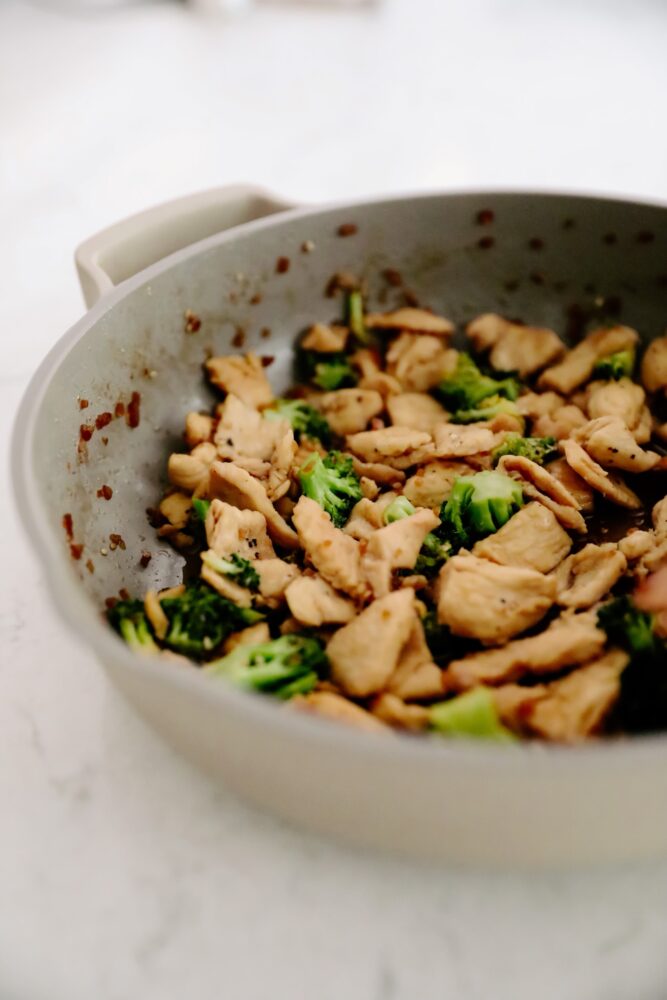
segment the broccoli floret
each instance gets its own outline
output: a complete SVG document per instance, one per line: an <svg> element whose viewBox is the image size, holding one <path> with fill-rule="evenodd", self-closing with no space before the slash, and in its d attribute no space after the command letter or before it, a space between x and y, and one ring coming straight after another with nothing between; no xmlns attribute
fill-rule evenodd
<svg viewBox="0 0 667 1000"><path fill-rule="evenodd" d="M128 599L119 601L108 611L107 616L109 622L131 648L137 652L145 654L153 654L159 651L158 647L154 640L149 622L145 614L143 602L139 600Z"/></svg>
<svg viewBox="0 0 667 1000"><path fill-rule="evenodd" d="M337 451L331 451L323 458L314 452L299 469L299 479L304 494L317 502L329 515L335 526L342 527L346 522L352 508L362 497L359 477L354 473L352 458Z"/></svg>
<svg viewBox="0 0 667 1000"><path fill-rule="evenodd" d="M256 623L264 617L261 613L252 609L238 607L201 581L187 586L185 592L179 596L162 599L161 605L169 621L169 627L164 641L166 645L187 655L201 658L218 647L230 633Z"/></svg>
<svg viewBox="0 0 667 1000"><path fill-rule="evenodd" d="M330 442L331 432L328 422L316 409L302 400L278 399L268 409L264 410L264 417L270 420L286 419L293 429L298 440L304 435L319 440L326 445Z"/></svg>
<svg viewBox="0 0 667 1000"><path fill-rule="evenodd" d="M306 693L314 687L320 675L329 665L322 643L317 638L297 633L292 633L268 642L252 646L239 646L223 658L210 662L205 669L209 674L225 677L239 687L267 692L286 700L296 694Z"/></svg>
<svg viewBox="0 0 667 1000"><path fill-rule="evenodd" d="M500 742L515 742L516 736L500 722L492 694L488 688L480 686L450 700L433 705L429 710L429 718L430 728L440 734L452 737L468 737L492 740Z"/></svg>
<svg viewBox="0 0 667 1000"><path fill-rule="evenodd" d="M192 502L193 512L201 523L205 523L211 503L210 501L198 498L194 498Z"/></svg>
<svg viewBox="0 0 667 1000"><path fill-rule="evenodd" d="M434 575L439 569L443 563L452 553L451 542L438 538L437 528L435 532L430 532L426 535L414 567L415 572L428 576ZM412 515L417 511L407 497L398 496L388 505L383 514L384 523L388 524Z"/></svg>
<svg viewBox="0 0 667 1000"><path fill-rule="evenodd" d="M600 379L611 380L619 380L624 377L631 377L634 371L636 354L634 348L628 348L628 349L614 353L600 359L595 365L593 372L593 376Z"/></svg>
<svg viewBox="0 0 667 1000"><path fill-rule="evenodd" d="M483 400L479 406L471 409L459 409L450 418L452 423L468 424L483 421L488 421L501 414L508 414L518 419L523 430L524 420L515 402L499 395L494 395Z"/></svg>
<svg viewBox="0 0 667 1000"><path fill-rule="evenodd" d="M523 496L520 486L511 478L495 471L483 471L470 476L458 477L454 482L451 494L441 511L445 537L451 542L453 549L468 547L477 539L493 533L503 526L523 504Z"/></svg>
<svg viewBox="0 0 667 1000"><path fill-rule="evenodd" d="M366 345L370 340L368 332L365 325L363 298L360 291L356 290L348 293L346 301L346 322L357 341L362 345Z"/></svg>
<svg viewBox="0 0 667 1000"><path fill-rule="evenodd" d="M492 457L494 465L505 455L515 455L525 457L541 465L546 463L558 456L557 440L553 437L523 437L517 434L508 434L504 440L492 453Z"/></svg>
<svg viewBox="0 0 667 1000"><path fill-rule="evenodd" d="M228 577L241 586L254 591L259 590L260 582L259 574L250 561L235 553L226 558L219 557L213 550L209 550L202 554L202 561L209 568L222 576Z"/></svg>
<svg viewBox="0 0 667 1000"><path fill-rule="evenodd" d="M614 599L599 609L597 617L598 624L605 632L611 641L631 654L638 654L656 651L660 645L658 637L653 632L653 615L638 610L629 596L625 596Z"/></svg>
<svg viewBox="0 0 667 1000"><path fill-rule="evenodd" d="M513 401L519 396L520 386L514 376L498 380L482 373L470 355L462 352L458 356L456 370L441 382L436 390L451 411L475 409L481 401L491 396L500 396Z"/></svg>
<svg viewBox="0 0 667 1000"><path fill-rule="evenodd" d="M357 376L351 366L347 355L343 352L326 353L304 350L300 350L299 357L304 375L320 388L326 391L332 391L340 388L356 386L358 380Z"/></svg>

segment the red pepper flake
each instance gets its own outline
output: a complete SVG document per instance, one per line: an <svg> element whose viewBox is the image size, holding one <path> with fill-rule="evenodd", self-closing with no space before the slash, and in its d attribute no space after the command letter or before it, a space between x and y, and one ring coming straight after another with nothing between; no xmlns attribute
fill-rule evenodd
<svg viewBox="0 0 667 1000"><path fill-rule="evenodd" d="M256 292L249 300L249 305L255 305L260 304L262 300L262 295L260 292Z"/></svg>
<svg viewBox="0 0 667 1000"><path fill-rule="evenodd" d="M86 563L86 568L91 575L95 572L95 568L94 564L91 559L88 559Z"/></svg>
<svg viewBox="0 0 667 1000"><path fill-rule="evenodd" d="M101 439L103 445L106 446L108 445L109 438L105 436L104 435Z"/></svg>
<svg viewBox="0 0 667 1000"><path fill-rule="evenodd" d="M139 563L142 568L146 568L150 562L152 558L152 553L146 550L142 550L140 559Z"/></svg>
<svg viewBox="0 0 667 1000"><path fill-rule="evenodd" d="M115 597L107 597L104 602L108 610L111 610L118 603L118 599Z"/></svg>
<svg viewBox="0 0 667 1000"><path fill-rule="evenodd" d="M481 249L489 249L493 247L495 243L494 237L490 236L485 236L478 239L477 246Z"/></svg>
<svg viewBox="0 0 667 1000"><path fill-rule="evenodd" d="M281 274L287 273L289 269L290 265L290 258L283 256L277 258L275 267L276 273Z"/></svg>
<svg viewBox="0 0 667 1000"><path fill-rule="evenodd" d="M117 419L125 414L125 405L122 401L118 401L115 405L114 411L114 415Z"/></svg>
<svg viewBox="0 0 667 1000"><path fill-rule="evenodd" d="M476 220L477 224L484 226L489 225L493 223L495 219L495 215L492 209L482 209L477 213Z"/></svg>
<svg viewBox="0 0 667 1000"><path fill-rule="evenodd" d="M231 346L238 348L242 347L244 344L246 335L245 330L241 327L237 327L236 331L231 341Z"/></svg>
<svg viewBox="0 0 667 1000"><path fill-rule="evenodd" d="M109 547L113 552L117 547L124 551L126 548L126 544L124 540L120 534L116 533L110 533L109 538Z"/></svg>
<svg viewBox="0 0 667 1000"><path fill-rule="evenodd" d="M120 588L119 593L120 598L123 600L128 600L130 599L130 595L126 588Z"/></svg>
<svg viewBox="0 0 667 1000"><path fill-rule="evenodd" d="M140 420L140 410L141 396L139 392L133 390L130 402L127 407L126 422L131 429L134 429L139 426Z"/></svg>
<svg viewBox="0 0 667 1000"><path fill-rule="evenodd" d="M275 360L275 356L271 355L262 355L260 358L263 367L268 367L273 364Z"/></svg>
<svg viewBox="0 0 667 1000"><path fill-rule="evenodd" d="M186 310L184 315L185 321L184 333L190 334L198 332L201 326L201 319L197 314L190 310Z"/></svg>
<svg viewBox="0 0 667 1000"><path fill-rule="evenodd" d="M400 287L404 281L401 274L398 270L391 268L387 268L383 270L382 274L386 282L393 287Z"/></svg>
<svg viewBox="0 0 667 1000"><path fill-rule="evenodd" d="M544 241L538 237L534 237L529 240L528 245L529 249L536 251L542 250L544 247Z"/></svg>
<svg viewBox="0 0 667 1000"><path fill-rule="evenodd" d="M79 398L79 407L81 410L86 409L89 405L89 401L86 399L81 398L80 400Z"/></svg>
<svg viewBox="0 0 667 1000"><path fill-rule="evenodd" d="M107 501L111 499L113 492L112 488L105 484L101 488L97 490L97 497L107 500Z"/></svg>
<svg viewBox="0 0 667 1000"><path fill-rule="evenodd" d="M90 424L81 424L80 427L80 434L79 434L81 442L88 442L92 437L95 429L94 425Z"/></svg>
<svg viewBox="0 0 667 1000"><path fill-rule="evenodd" d="M271 334L271 329L267 327L263 327L260 332L260 335L262 339L266 339L270 338Z"/></svg>
<svg viewBox="0 0 667 1000"><path fill-rule="evenodd" d="M340 225L337 230L337 235L344 238L356 235L358 232L358 226L353 223L346 223Z"/></svg>
<svg viewBox="0 0 667 1000"><path fill-rule="evenodd" d="M314 241L310 240L305 240L301 245L301 253L310 253L314 251L315 245Z"/></svg>
<svg viewBox="0 0 667 1000"><path fill-rule="evenodd" d="M647 230L643 230L638 232L636 237L637 243L642 244L648 244L654 242L655 238L655 234L651 231Z"/></svg>
<svg viewBox="0 0 667 1000"><path fill-rule="evenodd" d="M97 416L95 420L95 425L98 430L102 429L106 426L111 422L113 418L113 414L109 411L105 411Z"/></svg>
<svg viewBox="0 0 667 1000"><path fill-rule="evenodd" d="M62 524L69 542L73 539L73 519L71 513L65 513L62 518Z"/></svg>
<svg viewBox="0 0 667 1000"><path fill-rule="evenodd" d="M83 552L84 547L83 544L71 543L70 546L70 551L71 557L75 560L80 560Z"/></svg>

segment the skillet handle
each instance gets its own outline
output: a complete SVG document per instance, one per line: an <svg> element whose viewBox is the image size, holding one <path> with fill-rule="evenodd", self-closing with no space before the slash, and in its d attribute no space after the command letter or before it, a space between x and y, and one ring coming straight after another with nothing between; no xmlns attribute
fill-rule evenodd
<svg viewBox="0 0 667 1000"><path fill-rule="evenodd" d="M166 256L197 241L247 222L289 209L293 205L257 187L242 185L230 185L183 197L154 207L117 223L91 237L79 246L75 253L76 266L85 301L88 308L123 281Z"/></svg>

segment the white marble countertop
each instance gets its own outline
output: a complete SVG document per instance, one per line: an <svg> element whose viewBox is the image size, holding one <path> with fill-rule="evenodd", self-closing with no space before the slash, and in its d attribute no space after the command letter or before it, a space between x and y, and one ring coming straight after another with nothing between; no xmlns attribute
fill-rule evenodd
<svg viewBox="0 0 667 1000"><path fill-rule="evenodd" d="M551 185L667 197L667 140L656 110L667 80L664 46L667 12L659 0L576 3L572 0L398 0L363 9L258 6L232 20L207 18L172 3L154 3L105 13L67 14L68 0L5 1L0 8L0 119L1 413L6 432L29 375L45 351L83 311L72 263L72 248L91 232L152 202L220 183L252 180L301 201L438 186ZM667 989L667 865L537 877L453 873L357 855L288 829L248 809L192 771L139 722L52 611L37 564L20 532L4 475L0 489L4 571L0 587L0 1000L162 1000L222 997L232 1000L418 1000L427 996L493 1000L660 1000Z"/></svg>

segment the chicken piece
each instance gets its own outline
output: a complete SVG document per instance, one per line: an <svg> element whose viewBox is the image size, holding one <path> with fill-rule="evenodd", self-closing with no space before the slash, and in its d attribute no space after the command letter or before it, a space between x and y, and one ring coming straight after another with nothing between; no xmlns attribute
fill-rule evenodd
<svg viewBox="0 0 667 1000"><path fill-rule="evenodd" d="M586 423L586 416L578 406L571 404L560 407L551 413L540 416L533 422L532 435L540 437L554 437L559 441L571 435L572 431Z"/></svg>
<svg viewBox="0 0 667 1000"><path fill-rule="evenodd" d="M203 580L223 597L239 607L250 608L253 603L253 594L250 589L240 585L232 579L216 572L204 563L201 568L200 575Z"/></svg>
<svg viewBox="0 0 667 1000"><path fill-rule="evenodd" d="M191 494L202 489L205 493L208 481L210 462L195 455L176 453L172 453L169 457L167 467L167 474L170 482Z"/></svg>
<svg viewBox="0 0 667 1000"><path fill-rule="evenodd" d="M372 462L364 462L352 455L354 472L360 477L367 478L380 486L389 486L395 489L399 489L404 482L406 477L404 472L384 463Z"/></svg>
<svg viewBox="0 0 667 1000"><path fill-rule="evenodd" d="M209 442L212 438L214 424L213 419L210 415L192 411L186 415L185 426L185 439L188 446L191 449L204 442Z"/></svg>
<svg viewBox="0 0 667 1000"><path fill-rule="evenodd" d="M568 554L572 546L572 542L569 536L563 529L554 514L541 503L531 502L516 513L498 531L476 543L472 554L502 565L523 567L546 573L554 569Z"/></svg>
<svg viewBox="0 0 667 1000"><path fill-rule="evenodd" d="M350 356L350 363L359 370L361 376L358 383L359 388L376 391L385 399L403 391L401 385L395 377L382 371L379 362L379 356L377 352L369 349L360 349Z"/></svg>
<svg viewBox="0 0 667 1000"><path fill-rule="evenodd" d="M427 729L429 725L429 710L419 705L408 705L395 695L390 693L383 693L374 700L371 706L372 714L392 727L412 731L419 731Z"/></svg>
<svg viewBox="0 0 667 1000"><path fill-rule="evenodd" d="M465 425L443 423L436 426L434 431L435 453L439 458L460 458L490 452L499 442L499 438L487 427L475 424Z"/></svg>
<svg viewBox="0 0 667 1000"><path fill-rule="evenodd" d="M465 332L477 353L484 353L496 345L505 333L509 322L499 315L494 313L486 313L478 316L467 324Z"/></svg>
<svg viewBox="0 0 667 1000"><path fill-rule="evenodd" d="M270 500L274 503L284 497L288 493L291 484L290 475L298 449L292 428L287 426L278 441L272 456L270 470L266 484L267 494Z"/></svg>
<svg viewBox="0 0 667 1000"><path fill-rule="evenodd" d="M572 434L573 439L581 444L590 456L602 466L621 469L625 471L636 473L650 471L660 460L658 453L642 450L622 419L614 416L604 416L590 421Z"/></svg>
<svg viewBox="0 0 667 1000"><path fill-rule="evenodd" d="M655 339L648 345L642 359L640 372L642 383L648 393L664 392L667 387L667 335Z"/></svg>
<svg viewBox="0 0 667 1000"><path fill-rule="evenodd" d="M169 620L161 605L160 598L155 590L148 590L145 595L144 600L144 611L152 627L157 638L162 640L166 637L169 627Z"/></svg>
<svg viewBox="0 0 667 1000"><path fill-rule="evenodd" d="M396 426L377 430L365 431L348 436L346 440L347 449L365 462L370 463L379 462L400 470L419 464L433 455L433 443L430 434L407 427Z"/></svg>
<svg viewBox="0 0 667 1000"><path fill-rule="evenodd" d="M529 686L509 683L496 688L491 688L494 704L501 722L514 732L521 735L528 735L525 718L533 705L547 694L547 684L536 684Z"/></svg>
<svg viewBox="0 0 667 1000"><path fill-rule="evenodd" d="M267 534L267 524L264 515L253 510L241 510L236 506L213 498L206 517L205 527L208 546L219 556L224 558L235 553L248 560L270 559L275 556L273 546Z"/></svg>
<svg viewBox="0 0 667 1000"><path fill-rule="evenodd" d="M573 497L583 512L590 513L594 507L594 490L579 476L574 471L567 463L564 458L559 458L548 463L548 471Z"/></svg>
<svg viewBox="0 0 667 1000"><path fill-rule="evenodd" d="M628 662L628 655L620 649L612 649L597 660L548 685L543 697L524 707L522 717L530 730L537 735L550 741L572 743L580 741L598 732L620 695L620 677Z"/></svg>
<svg viewBox="0 0 667 1000"><path fill-rule="evenodd" d="M516 402L517 407L520 413L524 416L534 420L542 416L549 415L559 409L564 405L564 401L563 397L554 392L548 391L543 393L528 392L520 395Z"/></svg>
<svg viewBox="0 0 667 1000"><path fill-rule="evenodd" d="M545 469L534 462L522 456L504 455L499 462L496 469L519 482L525 496L537 501L552 511L564 528L586 533L586 524L579 510L579 503L563 484Z"/></svg>
<svg viewBox="0 0 667 1000"><path fill-rule="evenodd" d="M410 428L432 434L434 429L438 424L446 422L449 416L446 410L435 399L424 393L403 393L389 398L387 402L387 409L392 424Z"/></svg>
<svg viewBox="0 0 667 1000"><path fill-rule="evenodd" d="M253 474L262 478L269 474L280 443L286 439L289 443L290 461L294 458L296 448L291 427L287 420L266 420L256 409L246 404L231 392L220 408L220 419L214 435L214 441L219 457L233 461Z"/></svg>
<svg viewBox="0 0 667 1000"><path fill-rule="evenodd" d="M366 731L375 732L389 733L390 729L379 719L364 709L338 694L327 690L315 690L304 696L293 697L288 703L289 708L310 713Z"/></svg>
<svg viewBox="0 0 667 1000"><path fill-rule="evenodd" d="M287 589L290 585L299 575L298 567L278 558L262 558L253 564L260 578L259 593L262 601L272 608L280 605L285 597Z"/></svg>
<svg viewBox="0 0 667 1000"><path fill-rule="evenodd" d="M266 622L258 622L258 623L240 631L233 633L228 637L223 646L223 652L225 655L242 646L252 646L261 644L270 641L271 637L269 627Z"/></svg>
<svg viewBox="0 0 667 1000"><path fill-rule="evenodd" d="M404 486L403 493L415 507L439 508L450 496L454 481L459 477L469 475L474 471L467 463L454 461L434 461L420 467L414 475L408 479Z"/></svg>
<svg viewBox="0 0 667 1000"><path fill-rule="evenodd" d="M305 350L326 353L344 352L350 331L347 327L338 325L328 325L317 323L311 327L302 340L299 346Z"/></svg>
<svg viewBox="0 0 667 1000"><path fill-rule="evenodd" d="M635 530L630 532L623 538L619 540L618 547L629 563L633 563L645 556L655 547L655 535L653 531Z"/></svg>
<svg viewBox="0 0 667 1000"><path fill-rule="evenodd" d="M273 541L287 548L297 548L299 543L296 532L291 528L278 513L269 499L265 486L245 470L231 462L215 462L211 467L209 483L211 497L220 499L242 510L255 510L262 514L266 520L268 531Z"/></svg>
<svg viewBox="0 0 667 1000"><path fill-rule="evenodd" d="M608 472L592 459L579 443L571 439L567 439L561 444L566 460L573 470L595 490L600 493L612 502L628 509L640 509L642 505L641 500L624 482L620 477Z"/></svg>
<svg viewBox="0 0 667 1000"><path fill-rule="evenodd" d="M580 609L588 608L598 601L616 584L627 568L627 560L615 543L606 543L601 545L589 544L574 554L569 556L553 573L557 586L557 603L564 607Z"/></svg>
<svg viewBox="0 0 667 1000"><path fill-rule="evenodd" d="M501 371L518 371L520 377L525 378L534 374L553 362L565 352L565 346L556 333L548 329L510 324L506 333L492 349L489 360L494 368Z"/></svg>
<svg viewBox="0 0 667 1000"><path fill-rule="evenodd" d="M361 556L358 542L333 525L329 516L315 501L302 494L294 510L293 521L298 533L298 538L308 557L323 578L335 588L355 597L363 596L365 588L361 573Z"/></svg>
<svg viewBox="0 0 667 1000"><path fill-rule="evenodd" d="M386 356L387 372L399 382L405 392L426 392L436 386L444 377L455 369L458 352L445 346L439 337L407 333L403 333L390 345Z"/></svg>
<svg viewBox="0 0 667 1000"><path fill-rule="evenodd" d="M285 593L288 606L293 617L304 625L317 628L325 624L346 624L354 618L356 612L353 602L340 594L321 577L300 575L291 582Z"/></svg>
<svg viewBox="0 0 667 1000"><path fill-rule="evenodd" d="M249 406L259 409L270 404L273 399L273 394L260 358L252 352L244 356L233 355L210 358L204 365L211 383L228 394L233 394Z"/></svg>
<svg viewBox="0 0 667 1000"><path fill-rule="evenodd" d="M593 381L587 387L585 395L585 408L590 419L595 419L606 416L612 416L621 418L633 433L642 419L646 398L644 390L629 378L625 377L618 380L604 381Z"/></svg>
<svg viewBox="0 0 667 1000"><path fill-rule="evenodd" d="M440 524L440 519L431 510L421 509L412 515L389 524L373 532L367 542L366 550L362 557L362 571L376 597L381 597L389 593L391 586L391 573L397 569L413 569L426 535Z"/></svg>
<svg viewBox="0 0 667 1000"><path fill-rule="evenodd" d="M415 612L413 625L407 641L401 652L397 666L387 683L387 691L404 701L437 698L443 695L442 671L433 661L431 653L425 639L422 623Z"/></svg>
<svg viewBox="0 0 667 1000"><path fill-rule="evenodd" d="M164 518L168 521L170 526L176 530L182 530L187 526L190 516L192 508L192 497L182 492L176 491L163 498L159 505L158 509Z"/></svg>
<svg viewBox="0 0 667 1000"><path fill-rule="evenodd" d="M334 433L341 436L355 433L364 430L372 418L378 416L384 410L384 401L381 395L375 391L356 388L348 388L326 393L319 399L319 406Z"/></svg>
<svg viewBox="0 0 667 1000"><path fill-rule="evenodd" d="M338 630L327 644L327 655L330 662L332 679L345 694L362 698L382 691L396 668L400 654L408 639L414 623L415 611L415 597L413 591L406 589L396 591L373 602L351 622Z"/></svg>
<svg viewBox="0 0 667 1000"><path fill-rule="evenodd" d="M427 334L447 338L454 332L455 327L452 322L427 310L413 307L403 307L388 313L378 314L368 314L365 318L365 325L369 329L377 328L381 329L405 331L418 334Z"/></svg>
<svg viewBox="0 0 667 1000"><path fill-rule="evenodd" d="M667 537L667 496L655 504L652 510L652 524L657 537L662 540L662 538Z"/></svg>
<svg viewBox="0 0 667 1000"><path fill-rule="evenodd" d="M553 604L556 594L556 581L530 569L502 566L469 554L458 554L445 563L440 572L438 584L438 622L448 626L455 635L478 639L486 644L502 643L537 623Z"/></svg>
<svg viewBox="0 0 667 1000"><path fill-rule="evenodd" d="M631 428L632 433L638 444L645 444L650 441L653 431L653 418L650 409L645 405L642 409L639 421L635 427Z"/></svg>
<svg viewBox="0 0 667 1000"><path fill-rule="evenodd" d="M370 500L375 500L379 494L380 491L378 485L373 480L361 475L360 480L360 488L364 498Z"/></svg>
<svg viewBox="0 0 667 1000"><path fill-rule="evenodd" d="M606 642L606 634L596 626L596 615L589 613L574 615L566 612L548 626L546 630L537 635L515 640L502 647L471 654L461 659L452 661L445 672L444 683L448 690L463 691L481 684L497 685L515 681L527 676L539 676L548 675L562 669L586 662L599 655Z"/></svg>
<svg viewBox="0 0 667 1000"><path fill-rule="evenodd" d="M606 356L635 346L639 338L636 331L626 326L613 326L615 327L597 329L586 336L577 346L570 350L561 362L543 372L538 382L540 388L554 389L564 395L568 395L591 378L596 361Z"/></svg>
<svg viewBox="0 0 667 1000"><path fill-rule="evenodd" d="M367 540L376 530L384 526L384 511L397 496L394 491L384 492L376 501L371 501L364 498L353 507L348 522L342 530L354 538Z"/></svg>

